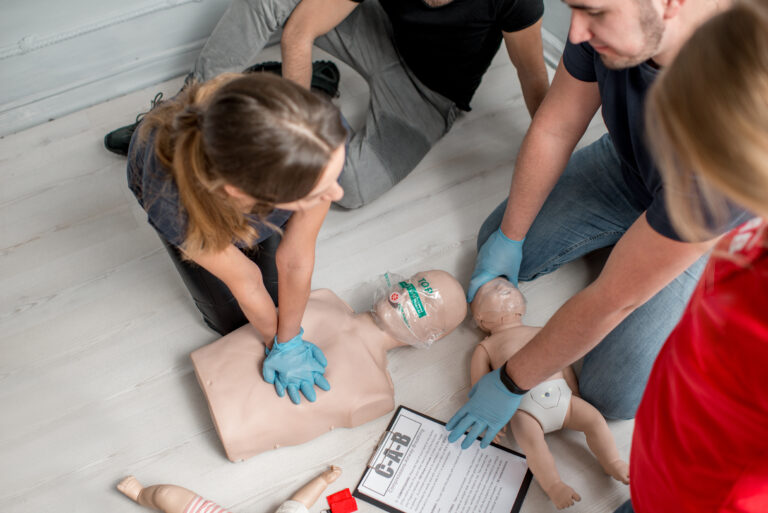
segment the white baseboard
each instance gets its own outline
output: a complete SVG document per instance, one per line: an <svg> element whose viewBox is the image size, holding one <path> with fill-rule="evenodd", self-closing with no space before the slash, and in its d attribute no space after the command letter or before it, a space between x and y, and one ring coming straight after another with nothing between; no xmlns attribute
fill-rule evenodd
<svg viewBox="0 0 768 513"><path fill-rule="evenodd" d="M0 136L20 131L79 110L189 72L205 40L201 40L197 42L133 64L121 71L114 71L48 90L40 94L0 106Z"/></svg>
<svg viewBox="0 0 768 513"><path fill-rule="evenodd" d="M228 4L230 0L148 0L126 3L122 0L101 0L97 8L92 0L70 0L65 9L59 9L56 23L37 14L51 10L50 0L29 0L5 12L4 24L15 29L0 35L0 136L9 134L188 72L203 45Z"/></svg>
<svg viewBox="0 0 768 513"><path fill-rule="evenodd" d="M228 0L162 0L143 4L113 15L106 14L97 20L85 20L79 25L43 36L27 37L12 43L0 41L0 82L3 86L0 92L0 136L10 134L189 72L208 35L226 6ZM557 67L565 42L543 28L544 52L547 64Z"/></svg>

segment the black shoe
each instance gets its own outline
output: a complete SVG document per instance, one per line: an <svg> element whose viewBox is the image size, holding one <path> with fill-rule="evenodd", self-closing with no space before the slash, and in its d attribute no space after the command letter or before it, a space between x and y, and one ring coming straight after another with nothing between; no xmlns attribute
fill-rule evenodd
<svg viewBox="0 0 768 513"><path fill-rule="evenodd" d="M258 63L251 66L243 70L243 73L247 73L260 72L264 71L273 73L280 76L282 75L282 63L278 61L268 61L266 62Z"/></svg>
<svg viewBox="0 0 768 513"><path fill-rule="evenodd" d="M104 140L104 146L109 151L126 157L133 134L141 120L147 112L138 114L134 123L117 129L105 135ZM157 93L152 101L150 110L160 103L163 98L163 93Z"/></svg>
<svg viewBox="0 0 768 513"><path fill-rule="evenodd" d="M311 88L319 90L326 94L331 98L336 98L340 95L338 89L340 78L340 73L336 65L331 61L316 61L312 63L312 75Z"/></svg>
<svg viewBox="0 0 768 513"><path fill-rule="evenodd" d="M331 98L335 98L339 96L338 86L340 78L340 73L336 65L331 61L314 61L312 64L312 71L311 88L325 94ZM245 69L243 73L260 72L264 71L273 73L278 75L282 75L282 64L277 61L262 62Z"/></svg>

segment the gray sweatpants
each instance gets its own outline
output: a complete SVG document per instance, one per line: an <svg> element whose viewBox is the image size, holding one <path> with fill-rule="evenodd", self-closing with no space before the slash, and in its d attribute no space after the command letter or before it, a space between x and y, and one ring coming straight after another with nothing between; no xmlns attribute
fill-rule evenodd
<svg viewBox="0 0 768 513"><path fill-rule="evenodd" d="M450 100L423 85L401 60L394 45L390 21L377 0L365 0L334 30L314 41L317 46L355 69L368 83L370 90L370 104L364 126L353 134L349 142L345 165L340 181L346 195L338 204L347 208L357 208L374 200L407 176L430 149L450 128L458 112L456 105ZM282 27L300 0L233 0L207 42L195 64L194 75L198 80L207 80L223 72L242 70L264 47L272 35Z"/></svg>

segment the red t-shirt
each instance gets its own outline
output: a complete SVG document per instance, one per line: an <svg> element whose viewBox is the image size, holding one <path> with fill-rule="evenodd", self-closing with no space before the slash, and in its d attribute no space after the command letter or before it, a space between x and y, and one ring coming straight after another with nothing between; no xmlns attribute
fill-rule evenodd
<svg viewBox="0 0 768 513"><path fill-rule="evenodd" d="M658 356L637 414L630 463L631 497L636 513L768 512L768 250L765 246L768 223L755 219L728 234L718 245L680 321ZM730 258L716 255L729 252Z"/></svg>

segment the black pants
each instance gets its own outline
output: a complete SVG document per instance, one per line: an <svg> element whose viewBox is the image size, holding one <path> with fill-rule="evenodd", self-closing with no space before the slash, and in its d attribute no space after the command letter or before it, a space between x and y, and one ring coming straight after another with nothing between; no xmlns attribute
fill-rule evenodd
<svg viewBox="0 0 768 513"><path fill-rule="evenodd" d="M205 322L210 328L222 335L226 334L246 324L248 321L228 287L215 276L199 265L191 261L183 259L181 252L162 237L160 237L175 266L182 278ZM240 250L260 268L265 288L277 306L278 300L278 276L275 258L276 251L281 239L281 235L276 233L259 243L256 247Z"/></svg>

